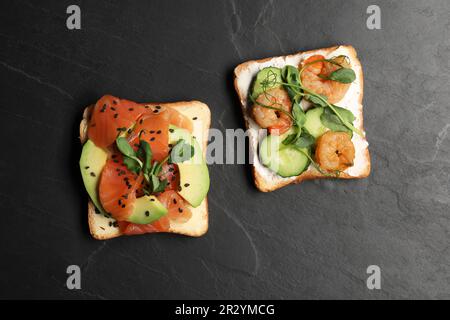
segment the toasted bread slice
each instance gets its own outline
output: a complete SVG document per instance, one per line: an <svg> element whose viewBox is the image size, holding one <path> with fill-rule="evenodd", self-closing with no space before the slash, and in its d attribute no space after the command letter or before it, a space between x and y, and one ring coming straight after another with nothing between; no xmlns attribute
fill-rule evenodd
<svg viewBox="0 0 450 320"><path fill-rule="evenodd" d="M148 103L147 105L152 106L159 105L174 108L181 113L191 119L197 117L193 124L193 134L200 143L205 157L208 138L208 131L210 126L211 116L210 111L207 105L198 101L190 101L188 102L164 103ZM206 233L208 229L208 209L207 198L205 198L201 204L197 208L190 207L192 214L191 219L187 222L179 224L172 222L168 233L174 233L195 237L201 236ZM89 199L88 204L88 220L90 232L95 239L104 240L116 237L123 235L118 228L114 226L115 219L96 213L94 204ZM83 144L87 139L87 129L89 116L92 110L93 106L89 106L84 110L83 119L80 124L80 139Z"/></svg>
<svg viewBox="0 0 450 320"><path fill-rule="evenodd" d="M371 166L368 145L363 125L363 74L362 67L355 50L352 46L343 45L328 48L296 53L292 55L276 57L259 60L248 61L237 66L234 71L235 78L234 85L240 101L243 114L247 128L249 132L249 139L253 168L253 175L256 186L260 191L269 192L293 183L299 183L305 180L323 178L327 178L310 165L308 169L299 176L284 178L262 165L259 159L258 152L258 147L261 137L260 128L251 117L250 112L251 106L248 102L248 94L253 80L259 70L270 66L282 68L286 65L298 66L303 61L309 57L317 54L322 55L328 58L341 55L349 56L351 68L356 72L356 80L352 83L344 98L337 105L347 108L352 111L356 118L354 125L356 127L364 133L363 137L356 134L353 135L352 142L354 143L356 152L353 166L345 170L339 177L345 179L365 178L369 175Z"/></svg>

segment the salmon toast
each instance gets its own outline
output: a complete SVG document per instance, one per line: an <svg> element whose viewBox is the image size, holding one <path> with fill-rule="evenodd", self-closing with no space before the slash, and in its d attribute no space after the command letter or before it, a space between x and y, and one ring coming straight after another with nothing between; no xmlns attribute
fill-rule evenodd
<svg viewBox="0 0 450 320"><path fill-rule="evenodd" d="M80 169L85 186L89 195L88 208L88 217L90 232L94 238L103 240L123 235L133 235L158 232L176 233L191 236L201 236L208 230L208 219L207 194L209 188L209 175L205 157L210 121L210 112L208 106L198 101L167 103L137 103L106 94L93 105L86 108L80 126L80 139L83 145L80 161Z"/></svg>

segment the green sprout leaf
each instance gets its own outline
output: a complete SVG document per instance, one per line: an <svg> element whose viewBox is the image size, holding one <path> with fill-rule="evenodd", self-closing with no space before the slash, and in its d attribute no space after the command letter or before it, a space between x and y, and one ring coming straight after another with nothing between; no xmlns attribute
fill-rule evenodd
<svg viewBox="0 0 450 320"><path fill-rule="evenodd" d="M328 77L321 75L318 76L321 77L321 78L347 84L351 83L356 79L356 75L354 71L352 69L348 68L340 68L331 73Z"/></svg>
<svg viewBox="0 0 450 320"><path fill-rule="evenodd" d="M306 121L306 116L299 104L294 102L292 108L292 114L294 118L297 125L297 126L301 127Z"/></svg>
<svg viewBox="0 0 450 320"><path fill-rule="evenodd" d="M128 169L129 170L134 173L137 174L140 172L141 168L138 162L135 160L131 158L124 156L123 158L123 162Z"/></svg>
<svg viewBox="0 0 450 320"><path fill-rule="evenodd" d="M163 179L165 180L159 181L159 183L157 187L153 189L153 192L156 193L163 192L168 184L168 180L167 179Z"/></svg>
<svg viewBox="0 0 450 320"><path fill-rule="evenodd" d="M294 145L299 148L308 148L314 145L315 143L315 138L307 132L303 131L300 136L295 142Z"/></svg>
<svg viewBox="0 0 450 320"><path fill-rule="evenodd" d="M151 170L151 164L152 158L153 156L151 148L149 143L143 140L141 140L139 150L142 155L143 153L143 159L145 159L143 165L143 170L146 174L147 173Z"/></svg>
<svg viewBox="0 0 450 320"><path fill-rule="evenodd" d="M327 97L317 94L309 94L305 95L305 98L314 104L323 107L327 107L328 105L327 101Z"/></svg>

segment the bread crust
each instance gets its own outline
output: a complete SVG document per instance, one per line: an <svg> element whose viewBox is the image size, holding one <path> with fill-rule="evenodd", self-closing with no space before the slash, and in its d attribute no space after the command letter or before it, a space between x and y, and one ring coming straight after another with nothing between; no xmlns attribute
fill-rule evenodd
<svg viewBox="0 0 450 320"><path fill-rule="evenodd" d="M204 113L202 127L203 125L202 131L207 131L202 134L203 139L202 144L204 157L206 154L206 149L208 140L208 136L207 132L210 127L211 119L210 111L207 105L199 101L184 101L168 103L157 103L153 102L144 104L151 106L158 106L174 108L180 110L184 108L193 108ZM124 235L118 228L109 226L109 224L99 226L97 221L99 214L95 212L95 206L89 198L88 203L88 223L90 232L93 238L100 240L105 240L114 238ZM201 210L201 215L202 227L194 231L188 231L181 228L175 228L171 227L167 233L174 233L194 237L199 237L203 235L207 232L209 224L208 202L206 197L198 208ZM87 140L87 130L90 116L92 112L94 105L90 105L84 109L83 118L80 123L79 132L80 130L80 141L83 145ZM196 210L197 208L193 208L190 210ZM114 221L113 219L105 221ZM99 215L104 218L102 214Z"/></svg>
<svg viewBox="0 0 450 320"><path fill-rule="evenodd" d="M245 71L247 71L250 65L255 63L260 64L272 61L278 58L288 59L294 57L311 55L319 52L326 56L339 49L345 48L353 65L359 66L357 77L359 80L359 91L358 102L360 106L357 117L360 119L358 129L365 133L363 122L363 109L362 104L363 100L364 80L362 67L354 47L349 45L342 45L322 49L310 50L289 55L248 61L237 66L234 71L234 86L240 101L241 110L244 116L246 128L249 129L249 117L247 103L247 95L242 92L238 83L239 79ZM331 178L323 175L315 169L311 167L306 171L300 175L294 178L289 178L276 182L271 181L262 175L257 169L254 164L252 167L252 173L255 184L258 189L263 192L270 192L290 184L297 184L307 180ZM369 176L371 168L371 163L369 149L366 147L363 154L365 165L364 170L358 176L348 174L344 172L339 175L338 179L360 179ZM257 152L256 147L252 146L254 152ZM363 140L367 141L365 136Z"/></svg>

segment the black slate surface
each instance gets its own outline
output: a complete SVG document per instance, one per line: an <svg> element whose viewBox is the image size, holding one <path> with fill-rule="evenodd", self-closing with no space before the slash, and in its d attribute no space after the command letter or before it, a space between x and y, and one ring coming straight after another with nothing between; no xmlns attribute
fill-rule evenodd
<svg viewBox="0 0 450 320"><path fill-rule="evenodd" d="M0 155L0 298L196 298L450 298L449 206L450 166L450 141L449 137L450 5L448 1L221 1L5 1L0 3L0 128L3 139ZM370 178L359 181L326 181L308 182L267 194L259 193L252 184L248 167L241 165L211 165L210 228L207 235L197 239L163 234L121 238L104 242L94 240L89 236L86 218L86 196L78 169L80 149L77 131L83 108L106 93L138 101L170 101L197 99L206 102L212 110L212 126L221 130L244 127L232 82L232 69L243 61L340 44L352 44L357 49L365 71L364 121L370 145L373 169ZM366 286L366 267L372 264L380 265L382 274L382 290L369 291ZM82 30L70 31L66 28L66 7L78 3L82 13ZM82 267L82 290L66 289L66 267L72 263ZM369 4L379 4L382 15L382 30L368 30L366 9Z"/></svg>

